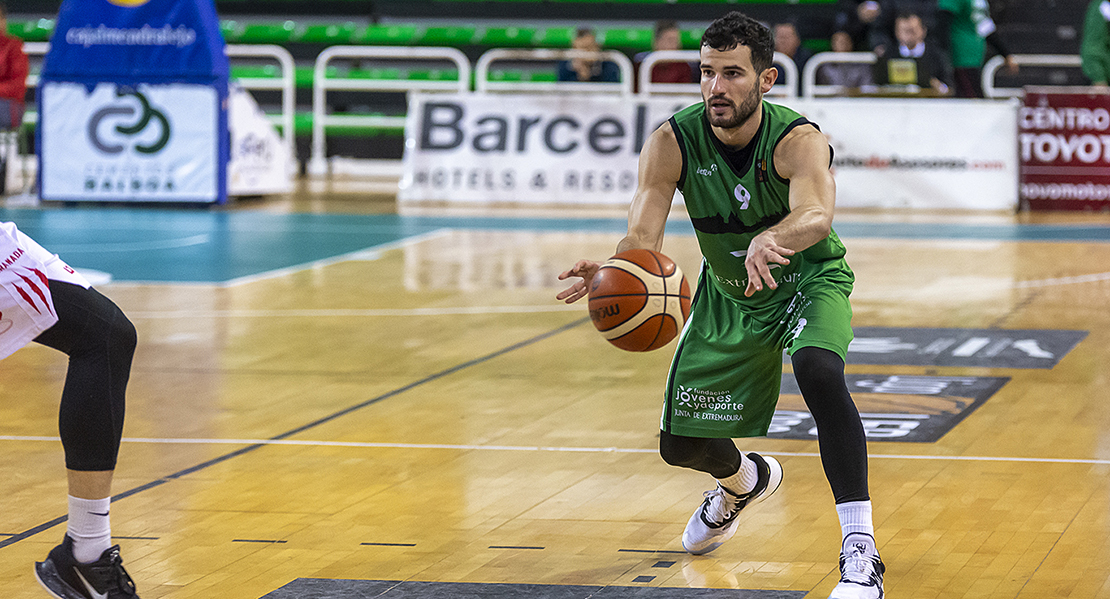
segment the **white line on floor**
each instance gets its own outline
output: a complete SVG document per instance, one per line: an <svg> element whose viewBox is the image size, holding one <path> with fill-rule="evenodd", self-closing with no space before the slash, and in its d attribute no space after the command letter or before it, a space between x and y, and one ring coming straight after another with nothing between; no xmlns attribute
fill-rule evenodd
<svg viewBox="0 0 1110 599"><path fill-rule="evenodd" d="M411 449L430 449L476 451L564 452L577 453L606 453L651 454L658 453L656 448L523 446L499 445L392 443L300 440L234 439L178 438L125 438L121 439L125 443L214 445L278 445L295 446ZM1032 457L923 455L870 454L870 459L890 459L947 461L1042 463L1110 465L1110 459L1037 458ZM0 441L29 442L59 442L58 437L40 436L6 436L0 436ZM767 455L787 457L821 457L817 452L782 452L768 451Z"/></svg>

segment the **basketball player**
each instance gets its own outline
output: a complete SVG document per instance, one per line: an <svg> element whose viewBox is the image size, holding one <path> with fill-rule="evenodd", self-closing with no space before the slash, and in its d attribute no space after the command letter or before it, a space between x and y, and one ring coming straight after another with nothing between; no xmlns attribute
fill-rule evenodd
<svg viewBox="0 0 1110 599"><path fill-rule="evenodd" d="M638 248L661 250L666 221L676 188L682 190L704 259L689 319L681 334L668 378L660 436L660 454L667 463L709 473L718 483L690 518L682 538L685 550L696 555L711 551L734 535L740 511L773 495L782 479L782 467L773 457L740 453L731 438L766 435L779 397L783 349L789 352L801 393L818 427L822 463L833 492L842 529L839 582L831 598L882 598L884 566L877 553L868 488L866 443L862 423L844 380L844 359L851 336L849 295L855 277L844 260L845 248L831 228L835 194L830 147L818 128L793 110L761 100L777 79L770 30L739 12L732 12L711 24L703 35L701 49L701 103L678 112L651 135L640 154L638 187L630 207L628 233L617 246L617 252ZM559 278L583 277L556 297L569 303L587 297L590 282L601 263L582 259Z"/></svg>
<svg viewBox="0 0 1110 599"><path fill-rule="evenodd" d="M67 532L62 543L50 551L46 560L35 564L35 576L52 596L62 599L138 599L134 583L122 565L118 546L112 546L109 520L111 484L121 438L124 416L124 398L137 337L133 325L116 305L91 287L85 278L17 229L15 224L0 222L0 360L6 357L33 340L69 355L69 364L61 399L59 427L66 462L69 494Z"/></svg>

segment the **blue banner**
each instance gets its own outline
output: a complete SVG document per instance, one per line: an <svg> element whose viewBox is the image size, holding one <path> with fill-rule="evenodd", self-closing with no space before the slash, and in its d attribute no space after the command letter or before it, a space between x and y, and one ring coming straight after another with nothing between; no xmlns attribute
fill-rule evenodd
<svg viewBox="0 0 1110 599"><path fill-rule="evenodd" d="M64 0L42 73L44 79L140 80L147 82L163 81L226 82L229 70L218 20L212 0Z"/></svg>
<svg viewBox="0 0 1110 599"><path fill-rule="evenodd" d="M63 0L43 68L37 96L40 122L37 132L40 164L39 187L43 199L64 201L223 202L227 200L227 167L230 155L227 106L229 67L213 0Z"/></svg>

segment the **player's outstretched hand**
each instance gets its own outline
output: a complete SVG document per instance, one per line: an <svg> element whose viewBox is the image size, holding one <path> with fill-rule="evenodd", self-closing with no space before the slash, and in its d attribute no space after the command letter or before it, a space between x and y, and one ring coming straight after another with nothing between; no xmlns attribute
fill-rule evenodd
<svg viewBox="0 0 1110 599"><path fill-rule="evenodd" d="M563 300L568 304L573 303L587 296L590 282L603 263L587 260L580 260L569 270L564 272L559 275L559 280L565 280L572 277L581 277L581 280L575 282L569 287L556 295L556 299Z"/></svg>
<svg viewBox="0 0 1110 599"><path fill-rule="evenodd" d="M761 234L753 238L745 257L745 266L748 276L748 283L744 296L749 297L762 289L764 282L769 289L777 289L777 284L771 272L771 265L775 264L784 266L790 264L790 260L786 257L793 255L796 251L778 245L770 234Z"/></svg>

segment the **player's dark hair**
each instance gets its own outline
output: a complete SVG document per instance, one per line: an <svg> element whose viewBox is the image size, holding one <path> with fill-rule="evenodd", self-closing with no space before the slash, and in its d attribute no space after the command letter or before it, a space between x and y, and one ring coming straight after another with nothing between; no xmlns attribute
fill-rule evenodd
<svg viewBox="0 0 1110 599"><path fill-rule="evenodd" d="M0 17L2 17L6 18L7 16L7 9L6 5L2 2L0 2ZM5 32L0 32L0 34L3 34L7 32Z"/></svg>
<svg viewBox="0 0 1110 599"><path fill-rule="evenodd" d="M761 72L771 67L774 54L774 43L772 34L767 27L755 20L737 11L733 11L714 21L706 30L702 37L701 45L720 51L729 51L741 45L749 47L752 55L752 63L756 70Z"/></svg>

